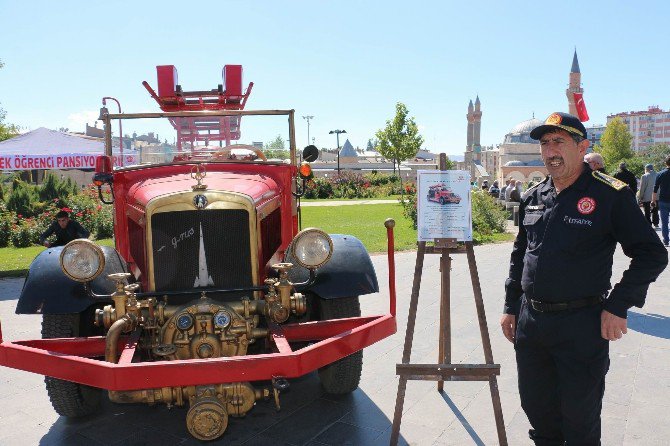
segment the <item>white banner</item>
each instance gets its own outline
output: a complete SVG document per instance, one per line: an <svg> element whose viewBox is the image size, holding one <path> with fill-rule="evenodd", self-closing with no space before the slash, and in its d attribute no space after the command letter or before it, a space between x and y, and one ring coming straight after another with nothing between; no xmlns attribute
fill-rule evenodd
<svg viewBox="0 0 670 446"><path fill-rule="evenodd" d="M95 161L98 155L92 154L63 154L61 155L0 155L0 170L22 170L45 169L95 169ZM137 155L113 155L114 165L118 167L126 165L132 165L137 163Z"/></svg>
<svg viewBox="0 0 670 446"><path fill-rule="evenodd" d="M469 172L452 170L444 171L432 170L428 171L418 171L417 206L418 241L432 241L437 238L455 238L459 241L472 241L472 231Z"/></svg>

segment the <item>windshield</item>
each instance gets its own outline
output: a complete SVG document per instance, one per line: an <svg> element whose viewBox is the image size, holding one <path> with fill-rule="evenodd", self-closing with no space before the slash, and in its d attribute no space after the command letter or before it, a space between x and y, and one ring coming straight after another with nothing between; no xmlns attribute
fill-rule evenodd
<svg viewBox="0 0 670 446"><path fill-rule="evenodd" d="M114 168L134 166L194 161L231 162L289 162L291 151L290 111L278 112L273 111L268 114L261 112L242 112L232 115L203 114L153 113L126 115L110 115L111 140ZM122 140L117 136L123 131Z"/></svg>

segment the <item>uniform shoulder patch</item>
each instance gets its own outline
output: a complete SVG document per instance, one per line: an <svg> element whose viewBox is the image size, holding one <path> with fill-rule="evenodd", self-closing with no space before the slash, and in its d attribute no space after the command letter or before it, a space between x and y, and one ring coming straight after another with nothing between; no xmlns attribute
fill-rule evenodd
<svg viewBox="0 0 670 446"><path fill-rule="evenodd" d="M627 186L627 184L620 180L596 170L592 172L592 176L599 181L606 184L611 187L617 190L621 190Z"/></svg>
<svg viewBox="0 0 670 446"><path fill-rule="evenodd" d="M548 176L544 176L546 177L541 181L529 188L525 191L524 192L522 196L522 199L524 199L530 195L537 187L547 182L549 178Z"/></svg>

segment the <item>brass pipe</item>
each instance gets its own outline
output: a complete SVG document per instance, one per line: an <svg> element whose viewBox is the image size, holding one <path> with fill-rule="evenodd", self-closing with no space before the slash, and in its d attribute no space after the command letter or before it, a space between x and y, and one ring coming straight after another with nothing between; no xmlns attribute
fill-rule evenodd
<svg viewBox="0 0 670 446"><path fill-rule="evenodd" d="M116 363L117 359L118 344L118 340L121 334L133 330L137 324L137 318L131 314L127 314L122 318L113 323L106 336L105 347L105 359L107 362Z"/></svg>

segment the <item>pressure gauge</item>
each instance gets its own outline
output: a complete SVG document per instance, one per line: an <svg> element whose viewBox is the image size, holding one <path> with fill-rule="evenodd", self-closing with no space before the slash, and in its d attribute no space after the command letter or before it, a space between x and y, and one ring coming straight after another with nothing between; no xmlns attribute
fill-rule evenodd
<svg viewBox="0 0 670 446"><path fill-rule="evenodd" d="M181 314L177 319L177 327L181 330L187 330L191 328L193 324L193 319L191 315L189 314Z"/></svg>
<svg viewBox="0 0 670 446"><path fill-rule="evenodd" d="M214 315L214 325L219 328L225 328L229 325L231 321L231 317L230 316L227 312L223 311L220 311Z"/></svg>

